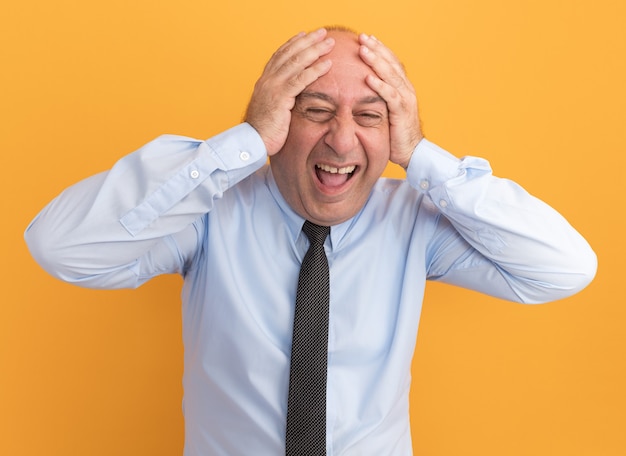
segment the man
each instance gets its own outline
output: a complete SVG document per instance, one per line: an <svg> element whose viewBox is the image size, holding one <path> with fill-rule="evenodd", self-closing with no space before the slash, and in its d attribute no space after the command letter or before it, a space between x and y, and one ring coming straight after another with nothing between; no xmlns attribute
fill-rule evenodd
<svg viewBox="0 0 626 456"><path fill-rule="evenodd" d="M301 231L305 220L331 228L324 245L330 276L327 358L322 451L335 455L412 455L409 419L410 368L426 278L447 282L517 302L534 303L564 298L584 288L595 275L596 259L588 244L558 213L510 181L494 177L486 160L470 157L459 160L422 137L414 90L397 58L378 39L341 29L321 30L293 37L272 56L254 89L244 123L205 141L171 136L161 137L119 161L111 170L79 182L50 203L29 226L25 235L33 256L47 271L66 281L94 288L136 287L158 274L176 272L184 275L183 314L186 455L277 455L285 452L292 335L299 270L310 242ZM389 160L407 169L407 181L379 178Z"/></svg>

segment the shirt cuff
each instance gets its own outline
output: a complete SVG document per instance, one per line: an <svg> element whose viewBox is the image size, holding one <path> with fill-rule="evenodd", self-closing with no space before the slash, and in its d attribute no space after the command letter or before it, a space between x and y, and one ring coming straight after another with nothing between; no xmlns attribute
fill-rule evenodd
<svg viewBox="0 0 626 456"><path fill-rule="evenodd" d="M265 160L267 157L265 146L260 136L252 126L247 123L242 123L223 132L205 141L218 159L222 162L224 170L233 170L246 167L260 160Z"/></svg>
<svg viewBox="0 0 626 456"><path fill-rule="evenodd" d="M461 160L426 139L422 139L415 149L407 168L407 180L412 187L424 193L428 192L431 188L439 186L462 173L461 166Z"/></svg>
<svg viewBox="0 0 626 456"><path fill-rule="evenodd" d="M212 196L220 194L257 170L265 163L267 156L264 144L257 132L248 124L240 124L205 141L191 141L191 151L193 159L177 170L166 180L161 183L156 189L120 219L121 223L131 235L135 236L180 202L202 184ZM170 155L185 150L190 142L188 138L164 137L154 148L165 147Z"/></svg>

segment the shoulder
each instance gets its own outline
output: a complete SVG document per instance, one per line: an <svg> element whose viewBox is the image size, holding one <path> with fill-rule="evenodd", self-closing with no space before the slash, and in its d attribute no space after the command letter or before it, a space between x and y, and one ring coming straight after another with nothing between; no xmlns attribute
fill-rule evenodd
<svg viewBox="0 0 626 456"><path fill-rule="evenodd" d="M419 203L421 199L421 195L418 191L411 187L406 179L390 178L386 178L382 177L377 181L373 188L370 200L374 201L378 204L382 202L391 203L404 204Z"/></svg>
<svg viewBox="0 0 626 456"><path fill-rule="evenodd" d="M406 224L407 219L412 220L416 220L420 217L431 217L437 215L430 210L432 205L429 199L424 196L424 194L413 188L405 179L389 178L380 178L377 182L372 190L370 197L365 207L365 211L376 217L384 217L388 220L393 219Z"/></svg>

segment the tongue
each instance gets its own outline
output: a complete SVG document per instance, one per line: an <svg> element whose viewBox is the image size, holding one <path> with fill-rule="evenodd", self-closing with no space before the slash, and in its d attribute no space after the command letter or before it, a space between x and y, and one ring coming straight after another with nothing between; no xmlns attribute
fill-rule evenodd
<svg viewBox="0 0 626 456"><path fill-rule="evenodd" d="M331 173L318 169L317 173L320 180L325 186L334 187L339 186L343 184L348 180L349 174Z"/></svg>

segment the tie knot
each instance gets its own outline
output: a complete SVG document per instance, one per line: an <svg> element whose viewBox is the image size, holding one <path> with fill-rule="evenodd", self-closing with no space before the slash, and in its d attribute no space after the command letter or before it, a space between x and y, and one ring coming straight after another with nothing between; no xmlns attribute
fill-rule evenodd
<svg viewBox="0 0 626 456"><path fill-rule="evenodd" d="M329 235L330 231L330 227L317 225L307 220L304 224L302 229L308 238L311 244L323 245L327 236Z"/></svg>

